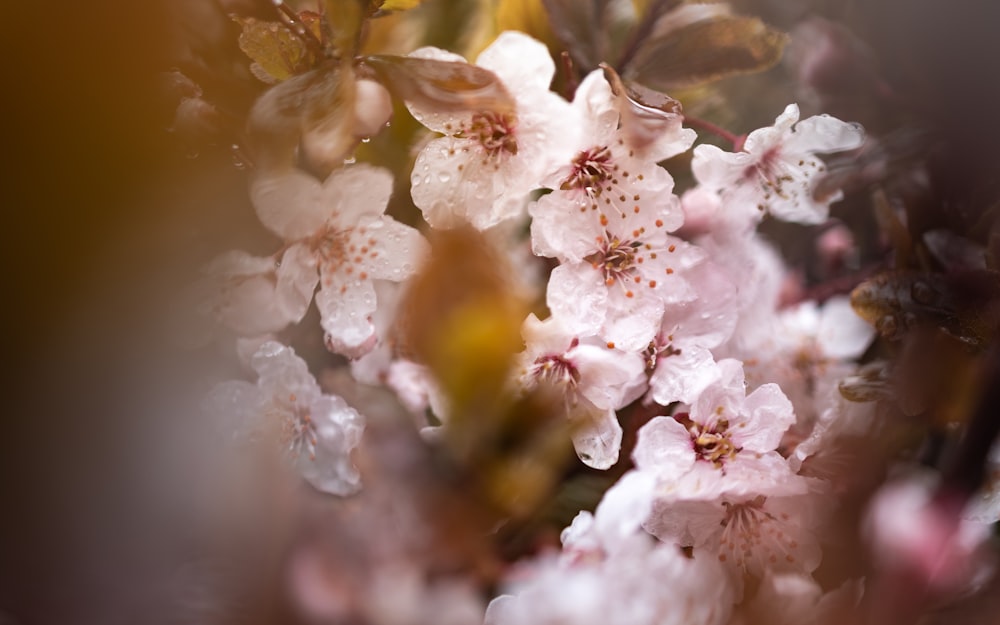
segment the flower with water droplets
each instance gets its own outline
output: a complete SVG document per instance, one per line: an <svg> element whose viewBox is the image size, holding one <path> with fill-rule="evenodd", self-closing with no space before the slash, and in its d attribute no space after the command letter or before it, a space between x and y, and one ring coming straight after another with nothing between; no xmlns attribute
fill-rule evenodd
<svg viewBox="0 0 1000 625"><path fill-rule="evenodd" d="M556 67L543 44L521 33L504 32L478 56L476 64L495 73L514 99L515 107L511 112L481 111L465 114L444 114L421 110L413 103L406 103L414 116L427 127L446 136L432 140L417 157L411 178L413 199L430 225L440 228L451 228L466 222L481 230L522 214L530 192L539 187L542 174L563 157L577 130L570 104L548 89ZM449 61L466 62L462 57L436 48L421 48L410 56Z"/></svg>
<svg viewBox="0 0 1000 625"><path fill-rule="evenodd" d="M392 189L392 176L384 169L360 164L335 171L322 183L301 172L290 172L254 181L251 193L258 216L265 225L290 243L281 259L282 268L306 305L300 307L303 315L318 282L317 304L329 349L355 359L375 348L377 340L372 319L377 303L373 280L401 281L412 275L428 252L427 243L418 231L384 214Z"/></svg>
<svg viewBox="0 0 1000 625"><path fill-rule="evenodd" d="M540 321L531 313L521 328L527 348L519 357L519 381L524 388L530 389L545 385L563 396L566 416L570 419L574 444L578 455L586 465L604 470L617 462L622 438L622 429L614 413L643 391L645 380L642 358L637 354L610 348L595 337L581 337L574 335L557 317Z"/></svg>
<svg viewBox="0 0 1000 625"><path fill-rule="evenodd" d="M261 345L251 359L251 365L258 375L256 384L240 381L230 381L218 384L212 389L206 402L207 409L230 424L238 441L249 442L272 434L283 446L288 459L308 482L321 491L338 495L346 495L356 492L360 486L360 477L350 458L351 451L359 444L365 420L340 397L323 393L305 363L291 348L269 340Z"/></svg>
<svg viewBox="0 0 1000 625"><path fill-rule="evenodd" d="M715 146L704 144L695 147L692 170L699 183L709 189L720 193L728 210L763 213L767 212L782 220L808 224L822 223L828 217L829 205L842 197L841 191L825 197L815 197L816 182L826 167L816 155L860 148L864 140L864 130L858 125L842 121L827 115L818 115L799 121L799 110L797 104L790 104L776 120L774 126L755 130L748 135L740 152L728 153Z"/></svg>

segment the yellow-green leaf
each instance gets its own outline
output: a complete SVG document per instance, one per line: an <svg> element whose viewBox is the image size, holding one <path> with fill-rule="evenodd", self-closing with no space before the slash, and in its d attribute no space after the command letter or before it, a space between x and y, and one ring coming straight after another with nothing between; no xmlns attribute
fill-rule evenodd
<svg viewBox="0 0 1000 625"><path fill-rule="evenodd" d="M785 34L771 28L756 18L726 15L719 16L687 24L645 41L628 69L629 76L644 84L665 91L695 86L735 75L762 71L774 65L780 60L788 39Z"/></svg>
<svg viewBox="0 0 1000 625"><path fill-rule="evenodd" d="M234 21L240 24L242 31L238 39L239 48L255 63L254 74L266 82L279 82L309 70L319 61L300 38L292 32L282 23L260 20L250 17L233 17Z"/></svg>
<svg viewBox="0 0 1000 625"><path fill-rule="evenodd" d="M488 70L468 63L400 56L382 55L372 55L364 58L364 63L376 73L384 84L394 95L415 105L424 110L442 113L485 110L506 113L514 111L514 101L497 76Z"/></svg>
<svg viewBox="0 0 1000 625"><path fill-rule="evenodd" d="M386 0L383 2L378 3L380 9L386 11L399 11L412 9L421 4L423 0Z"/></svg>

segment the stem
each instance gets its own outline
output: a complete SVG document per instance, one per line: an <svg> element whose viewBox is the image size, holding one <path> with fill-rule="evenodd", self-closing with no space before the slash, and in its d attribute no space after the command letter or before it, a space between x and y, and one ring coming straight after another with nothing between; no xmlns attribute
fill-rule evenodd
<svg viewBox="0 0 1000 625"><path fill-rule="evenodd" d="M688 115L684 115L684 122L691 127L705 131L720 137L726 140L732 144L734 151L742 151L743 143L746 139L746 135L737 135L715 124L699 118Z"/></svg>
<svg viewBox="0 0 1000 625"><path fill-rule="evenodd" d="M579 84L579 82L576 76L572 58L568 51L563 50L560 54L560 59L565 78L565 82L563 90L563 95L567 100L571 101Z"/></svg>
<svg viewBox="0 0 1000 625"><path fill-rule="evenodd" d="M296 12L289 7L281 0L275 0L274 3L281 16L285 18L287 24L291 31L301 39L311 50L315 54L320 58L326 57L326 52L322 43L308 27L301 20Z"/></svg>

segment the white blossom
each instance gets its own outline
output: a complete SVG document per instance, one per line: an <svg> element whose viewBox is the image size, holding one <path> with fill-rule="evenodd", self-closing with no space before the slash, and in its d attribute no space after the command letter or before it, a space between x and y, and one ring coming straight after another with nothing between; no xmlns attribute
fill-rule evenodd
<svg viewBox="0 0 1000 625"><path fill-rule="evenodd" d="M748 135L740 152L730 153L711 145L703 144L695 147L692 169L699 183L721 194L727 207L746 212L769 213L782 220L810 224L822 223L827 217L830 204L842 197L841 191L826 197L815 197L814 193L818 176L827 168L815 155L855 149L864 142L864 131L859 125L848 123L826 115L815 116L799 121L798 105L790 104L776 120L774 126L758 129Z"/></svg>
<svg viewBox="0 0 1000 625"><path fill-rule="evenodd" d="M542 176L561 156L577 129L573 112L568 103L548 89L556 68L544 44L518 32L504 32L478 56L476 64L495 73L516 102L513 112L484 111L468 114L444 114L422 110L413 103L407 103L412 114L427 127L446 136L432 140L418 155L411 178L411 195L429 224L438 228L450 228L467 221L481 231L523 213L529 193L538 187ZM465 63L463 57L435 48L420 48L410 56Z"/></svg>
<svg viewBox="0 0 1000 625"><path fill-rule="evenodd" d="M324 394L303 360L290 348L270 340L259 347L250 363L259 376L255 385L241 380L219 383L212 390L206 402L207 409L230 426L237 441L248 442L273 436L284 446L287 458L310 484L322 491L338 495L353 494L360 486L360 477L350 458L351 451L358 445L364 426L364 419L339 396Z"/></svg>
<svg viewBox="0 0 1000 625"><path fill-rule="evenodd" d="M564 396L564 411L571 422L571 431L577 453L587 465L604 470L617 462L623 432L614 412L641 394L645 381L643 362L641 356L612 348L593 337L579 337L556 316L540 322L532 313L521 327L527 349L518 357L519 364L517 369L521 386L529 390L543 383Z"/></svg>
<svg viewBox="0 0 1000 625"><path fill-rule="evenodd" d="M316 302L330 350L355 358L372 350L377 342L372 316L378 307L373 280L401 281L412 275L428 252L426 242L416 230L384 214L392 189L391 175L385 170L361 164L335 171L322 183L299 171L256 180L252 188L252 195L257 213L263 224L290 243L280 261L293 288L288 288L306 306L299 306L304 314L317 283L319 287Z"/></svg>

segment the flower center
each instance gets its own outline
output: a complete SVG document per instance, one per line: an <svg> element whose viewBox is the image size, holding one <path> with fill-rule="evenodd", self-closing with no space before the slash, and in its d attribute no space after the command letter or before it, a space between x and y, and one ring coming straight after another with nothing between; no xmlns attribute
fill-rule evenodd
<svg viewBox="0 0 1000 625"><path fill-rule="evenodd" d="M518 146L515 134L515 119L512 115L493 112L481 112L473 115L469 129L465 134L479 143L490 158L495 158L504 153L516 155L518 151Z"/></svg>
<svg viewBox="0 0 1000 625"><path fill-rule="evenodd" d="M278 400L269 412L276 418L280 419L280 429L278 433L279 440L285 447L291 459L298 459L302 454L307 454L310 460L315 460L318 441L316 425L307 409L297 404L295 394L290 394L285 402Z"/></svg>
<svg viewBox="0 0 1000 625"><path fill-rule="evenodd" d="M722 502L725 509L725 517L721 523L724 527L720 541L719 561L726 561L731 555L735 563L744 569L753 568L754 558L760 559L756 563L765 566L773 566L779 562L779 555L786 565L795 563L799 545L796 540L789 535L787 523L789 519L787 514L776 516L762 509L767 499L763 496L758 496L752 500L737 504Z"/></svg>
<svg viewBox="0 0 1000 625"><path fill-rule="evenodd" d="M696 455L699 459L710 462L717 468L721 468L728 461L735 457L741 449L734 444L729 435L729 424L727 420L721 418L711 426L703 426L694 422L689 428Z"/></svg>
<svg viewBox="0 0 1000 625"><path fill-rule="evenodd" d="M751 183L757 181L763 193L763 202L757 205L758 210L765 211L769 202L775 196L783 200L789 200L793 195L797 195L801 191L795 186L796 177L792 175L793 170L797 171L803 191L809 188L809 181L814 174L824 170L825 166L815 158L811 158L799 160L797 168L782 160L779 145L767 150L762 156L759 161L746 167L743 173L744 180Z"/></svg>
<svg viewBox="0 0 1000 625"><path fill-rule="evenodd" d="M601 194L601 184L613 178L613 169L611 163L611 152L607 146L601 146L580 152L572 162L572 171L563 181L560 186L560 190L571 190L576 189L586 191L589 195L596 196Z"/></svg>
<svg viewBox="0 0 1000 625"><path fill-rule="evenodd" d="M623 241L607 233L599 250L585 259L602 272L608 287L617 281L623 281L629 278L632 271L636 264L637 254L642 246L640 241Z"/></svg>
<svg viewBox="0 0 1000 625"><path fill-rule="evenodd" d="M575 365L564 357L559 355L548 355L537 358L532 366L530 373L538 381L557 386L569 391L575 390L579 382L580 375Z"/></svg>
<svg viewBox="0 0 1000 625"><path fill-rule="evenodd" d="M670 335L658 335L656 339L650 343L642 353L645 359L647 371L651 371L655 369L657 364L661 358L667 358L671 356L680 355L682 350L673 346L674 337L671 333Z"/></svg>

